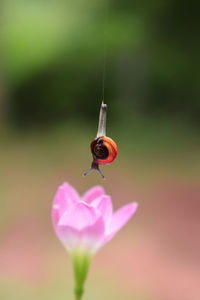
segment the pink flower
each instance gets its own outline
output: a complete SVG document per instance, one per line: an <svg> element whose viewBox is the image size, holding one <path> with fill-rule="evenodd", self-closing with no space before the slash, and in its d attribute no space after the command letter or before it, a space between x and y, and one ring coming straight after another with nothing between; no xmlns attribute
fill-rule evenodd
<svg viewBox="0 0 200 300"><path fill-rule="evenodd" d="M81 197L73 187L66 182L59 187L54 199L52 209L52 218L53 224L56 234L67 250L71 253L76 252L80 252L92 254L96 252L101 247L106 243L113 238L116 233L125 225L135 212L137 208L137 204L136 202L125 205L114 213L113 212L112 202L110 196L106 195L103 188L100 186L95 186L90 189Z"/></svg>

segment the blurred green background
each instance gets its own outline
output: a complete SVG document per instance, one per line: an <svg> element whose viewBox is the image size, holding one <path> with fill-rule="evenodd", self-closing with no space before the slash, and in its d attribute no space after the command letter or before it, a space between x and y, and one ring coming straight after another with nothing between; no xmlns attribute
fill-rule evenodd
<svg viewBox="0 0 200 300"><path fill-rule="evenodd" d="M200 275L200 239L199 235L200 221L199 215L200 203L200 140L199 136L200 118L200 75L199 60L200 44L198 28L199 18L198 4L194 1L168 1L76 0L72 1L62 0L7 0L1 2L0 21L0 139L0 229L0 298L4 300L30 299L73 299L73 278L69 259L53 233L50 218L51 203L58 185L67 180L82 193L94 184L102 184L112 197L115 209L128 202L137 200L140 208L133 219L119 235L96 255L87 282L85 299L192 300L200 299L199 279ZM96 134L100 104L102 99L102 79L105 56L106 60L105 85L105 101L108 105L107 134L118 143L119 155L114 165L102 167L107 181L102 181L98 174L93 173L84 179L81 174L90 167L91 159L89 144Z"/></svg>

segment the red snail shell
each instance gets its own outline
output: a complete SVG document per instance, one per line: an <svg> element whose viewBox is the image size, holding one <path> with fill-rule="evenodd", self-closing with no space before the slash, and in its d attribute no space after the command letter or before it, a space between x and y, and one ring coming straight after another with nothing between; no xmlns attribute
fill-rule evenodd
<svg viewBox="0 0 200 300"><path fill-rule="evenodd" d="M93 157L95 163L103 165L106 165L112 163L116 158L118 153L118 149L116 144L111 138L104 136L102 136L97 138L92 141L90 146Z"/></svg>

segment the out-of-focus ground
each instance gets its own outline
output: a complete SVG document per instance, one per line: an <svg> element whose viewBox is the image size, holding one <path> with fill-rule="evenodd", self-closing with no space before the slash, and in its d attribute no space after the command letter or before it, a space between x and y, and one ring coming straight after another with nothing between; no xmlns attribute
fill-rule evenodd
<svg viewBox="0 0 200 300"><path fill-rule="evenodd" d="M86 127L68 125L60 130L26 134L22 135L2 134L0 153L1 177L1 204L0 217L1 221L0 254L0 298L4 300L31 299L73 299L73 275L70 261L64 249L57 239L52 229L50 215L52 200L58 185L67 180L82 193L93 184L102 184L112 197L115 209L126 203L137 200L139 204L138 212L120 233L95 256L91 267L86 286L85 299L89 299L188 300L196 300L200 298L199 280L200 276L200 237L199 233L200 223L199 213L200 207L200 192L199 177L200 165L198 145L193 138L183 146L183 142L179 141L175 148L173 144L165 151L161 148L152 146L154 151L138 151L137 147L143 146L138 137L133 138L133 146L124 145L124 136L119 134L117 138L119 143L119 157L113 165L101 168L107 177L106 181L102 181L98 174L93 173L83 179L82 174L90 165L89 141L96 129Z"/></svg>
<svg viewBox="0 0 200 300"><path fill-rule="evenodd" d="M53 232L50 217L52 201L58 186L67 180L81 193L95 184L102 184L112 197L115 209L131 201L137 201L139 205L138 211L133 218L113 240L97 253L88 276L84 300L200 300L200 140L199 136L200 120L200 69L198 65L200 49L199 28L199 9L197 1L167 0L142 1L122 0L57 0L41 1L7 0L2 2L0 13L0 300L56 300L73 299L73 277L71 264L65 251ZM83 179L82 174L90 167L91 159L89 144L96 134L99 109L102 98L102 76L105 80L105 101L108 105L107 135L117 142L119 149L118 158L112 165L101 168L107 179L103 182L98 174L92 173Z"/></svg>

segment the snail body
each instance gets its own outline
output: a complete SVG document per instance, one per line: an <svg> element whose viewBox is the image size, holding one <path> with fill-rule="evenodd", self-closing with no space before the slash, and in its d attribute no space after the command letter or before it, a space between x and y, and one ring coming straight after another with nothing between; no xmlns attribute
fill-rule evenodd
<svg viewBox="0 0 200 300"><path fill-rule="evenodd" d="M92 162L91 167L88 171L83 174L85 176L91 172L93 170L97 170L103 179L105 177L104 176L99 168L99 165L104 165L111 164L116 158L118 153L118 149L116 143L110 138L106 136L106 121L107 105L102 102L100 110L99 120L99 124L96 138L92 140L91 144L90 145L90 149L93 157L93 161Z"/></svg>

